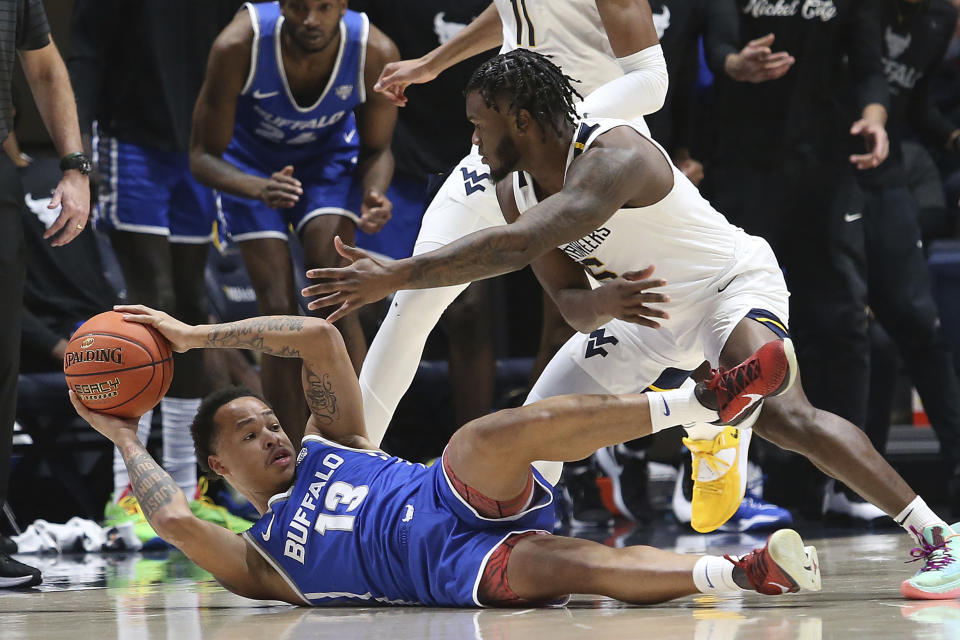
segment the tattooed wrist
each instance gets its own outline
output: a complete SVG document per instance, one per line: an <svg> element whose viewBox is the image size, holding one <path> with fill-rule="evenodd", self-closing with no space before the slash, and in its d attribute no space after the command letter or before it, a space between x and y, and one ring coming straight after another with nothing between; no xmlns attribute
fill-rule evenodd
<svg viewBox="0 0 960 640"><path fill-rule="evenodd" d="M172 502L181 491L179 487L173 480L147 452L143 445L136 440L120 449L128 470L131 488L138 501L143 512L148 521L158 512Z"/></svg>
<svg viewBox="0 0 960 640"><path fill-rule="evenodd" d="M206 332L205 347L234 348L248 349L280 357L302 357L299 350L287 344L276 344L284 339L284 337L303 333L306 318L293 316L276 316L274 317L260 317L228 323L213 325Z"/></svg>

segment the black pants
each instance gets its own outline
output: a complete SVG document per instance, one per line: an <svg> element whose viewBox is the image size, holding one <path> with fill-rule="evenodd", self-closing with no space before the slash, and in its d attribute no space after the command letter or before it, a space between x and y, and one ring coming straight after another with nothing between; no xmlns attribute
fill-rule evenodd
<svg viewBox="0 0 960 640"><path fill-rule="evenodd" d="M771 244L784 270L790 293L790 328L796 345L806 393L816 407L835 413L864 428L869 380L869 344L866 309L867 296L864 251L863 197L851 171L841 166L787 159L765 168L745 162L725 161L711 167L710 198L715 207L731 221L753 235L764 237Z"/></svg>
<svg viewBox="0 0 960 640"><path fill-rule="evenodd" d="M8 487L13 428L15 418L20 345L21 319L25 266L23 234L20 207L24 206L23 187L16 169L6 154L0 152L0 503L6 499Z"/></svg>
<svg viewBox="0 0 960 640"><path fill-rule="evenodd" d="M916 201L905 187L863 189L867 205L864 211L868 265L869 302L877 320L897 346L911 379L923 402L925 410L938 437L944 459L954 467L960 460L960 385L953 364L951 351L941 331L939 313L931 292L928 269L922 248Z"/></svg>

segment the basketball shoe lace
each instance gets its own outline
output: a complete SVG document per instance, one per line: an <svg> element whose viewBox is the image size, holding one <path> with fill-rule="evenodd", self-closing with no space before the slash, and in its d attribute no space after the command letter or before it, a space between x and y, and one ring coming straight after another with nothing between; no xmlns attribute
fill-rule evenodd
<svg viewBox="0 0 960 640"><path fill-rule="evenodd" d="M951 538L956 537L957 533L944 537L939 544L931 545L925 538L915 527L911 526L910 529L917 539L921 546L911 549L910 554L914 558L904 562L909 563L924 560L924 566L919 570L922 572L940 570L953 563L955 560L947 543Z"/></svg>
<svg viewBox="0 0 960 640"><path fill-rule="evenodd" d="M723 368L711 369L710 376L706 383L709 390L722 392L720 409L722 410L734 399L741 394L746 387L760 376L760 362L755 359L751 359L729 371Z"/></svg>
<svg viewBox="0 0 960 640"><path fill-rule="evenodd" d="M767 595L779 595L783 593L794 592L800 590L795 582L783 573L775 563L772 564L782 576L788 584L784 585L777 583L769 583L772 572L768 562L768 555L764 547L753 551L736 560L727 553L723 557L738 567L743 569L752 588L758 592Z"/></svg>
<svg viewBox="0 0 960 640"><path fill-rule="evenodd" d="M697 453L696 460L698 463L697 468L693 470L692 476L695 481L698 477L699 465L705 463L718 477L722 476L733 466L709 451L699 449L693 441L690 442L685 442L688 448L693 447L697 448ZM723 493L723 486L715 483L707 482L699 484L699 489L704 492L713 493L718 495Z"/></svg>

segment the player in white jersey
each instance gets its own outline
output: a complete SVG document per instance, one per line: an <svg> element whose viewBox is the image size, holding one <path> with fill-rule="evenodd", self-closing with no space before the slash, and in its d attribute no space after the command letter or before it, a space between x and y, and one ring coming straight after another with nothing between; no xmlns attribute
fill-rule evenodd
<svg viewBox="0 0 960 640"><path fill-rule="evenodd" d="M530 264L569 322L579 330L598 333L591 346L584 336L575 337L589 349L608 351L595 360L603 364L589 370L580 354L559 354L552 363L566 370L558 379L589 384L588 393L610 393L614 387L644 389L659 371L643 361L648 358L667 366L697 365L705 356L715 365L729 366L780 335L772 324L754 320L749 313L759 304L785 316L787 291L767 245L738 231L706 203L658 145L627 123L579 120L570 97L572 89L558 68L542 56L523 50L497 56L480 67L467 85L467 116L476 128L473 138L491 171L509 224L485 229L432 252L383 265L362 252L337 243L339 252L355 262L347 268L315 270L307 275L324 281L307 289L307 295L324 295L313 306L341 305L330 317L335 318L399 289L445 286L506 273ZM784 448L803 454L822 470L845 483L921 539L925 566L900 588L907 597L932 598L960 592L960 571L951 554L960 552L960 537L918 496L874 448L861 430L839 417L809 405L793 362L790 379L797 383L778 390L781 395L769 398L755 425L758 434ZM653 432L679 418L668 391L650 408ZM751 397L720 416L723 423L738 422L759 408L760 397ZM609 283L591 290L583 268L610 272ZM608 330L624 337L633 356L612 356L622 342L609 340ZM667 282L648 281L650 259ZM735 393L741 382L721 385L727 393ZM649 304L668 301L668 313ZM607 372L607 359L621 363ZM521 170L515 181L503 179ZM653 284L663 291L647 291Z"/></svg>
<svg viewBox="0 0 960 640"><path fill-rule="evenodd" d="M399 106L406 102L403 92L409 84L427 82L451 65L501 44L503 52L522 46L546 53L570 75L583 80L577 89L587 97L583 108L598 115L628 119L645 128L641 117L662 107L667 87L666 68L647 0L498 0L448 42L421 58L387 65L375 88L386 93ZM464 284L440 289L398 293L368 352L360 377L366 419L372 442L379 444L400 400L414 378L427 337L448 305L468 286ZM438 248L472 232L504 223L487 169L475 148L451 173L425 213L414 251L415 255Z"/></svg>

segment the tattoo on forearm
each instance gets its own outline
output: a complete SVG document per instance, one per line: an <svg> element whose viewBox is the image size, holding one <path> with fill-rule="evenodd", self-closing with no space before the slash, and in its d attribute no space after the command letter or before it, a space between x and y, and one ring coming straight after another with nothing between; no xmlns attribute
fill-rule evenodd
<svg viewBox="0 0 960 640"><path fill-rule="evenodd" d="M173 480L148 454L141 444L126 447L122 454L128 469L131 486L143 512L148 521L161 509L172 502L176 495L181 492L180 488Z"/></svg>
<svg viewBox="0 0 960 640"><path fill-rule="evenodd" d="M407 284L416 288L429 288L470 282L507 273L520 268L527 262L513 244L496 236L466 240L462 239L429 253L413 258Z"/></svg>
<svg viewBox="0 0 960 640"><path fill-rule="evenodd" d="M339 417L336 393L332 389L329 373L318 374L305 365L305 394L312 415L323 425L330 425Z"/></svg>
<svg viewBox="0 0 960 640"><path fill-rule="evenodd" d="M270 346L266 345L264 333L287 334L301 333L304 329L305 319L291 316L280 316L249 319L215 326L207 332L205 347L239 348L255 350L270 355L297 358L301 357L299 350L286 345L278 346Z"/></svg>

